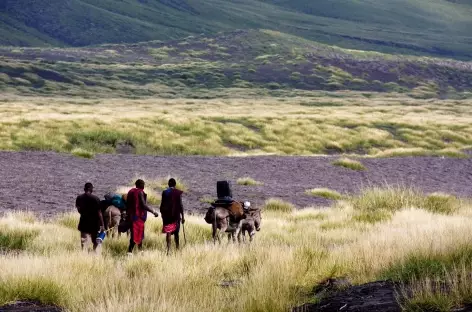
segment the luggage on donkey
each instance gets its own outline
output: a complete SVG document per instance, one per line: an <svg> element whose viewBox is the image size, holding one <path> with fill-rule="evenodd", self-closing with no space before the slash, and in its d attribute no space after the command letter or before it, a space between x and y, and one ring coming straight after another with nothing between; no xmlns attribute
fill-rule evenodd
<svg viewBox="0 0 472 312"><path fill-rule="evenodd" d="M232 201L232 195L231 186L229 181L217 181L217 196L218 200L221 200Z"/></svg>

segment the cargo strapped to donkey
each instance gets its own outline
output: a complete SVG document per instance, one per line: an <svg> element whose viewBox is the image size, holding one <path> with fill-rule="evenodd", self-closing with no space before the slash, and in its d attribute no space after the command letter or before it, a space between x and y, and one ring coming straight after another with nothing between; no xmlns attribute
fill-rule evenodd
<svg viewBox="0 0 472 312"><path fill-rule="evenodd" d="M218 207L229 208L229 207L233 202L232 195L231 186L229 181L217 181L217 200L211 204L213 205L211 206Z"/></svg>
<svg viewBox="0 0 472 312"><path fill-rule="evenodd" d="M237 220L241 218L243 214L242 209L240 209L239 205L232 197L231 185L229 181L217 181L217 199L211 204L212 208L222 208L227 209L230 213L230 218Z"/></svg>

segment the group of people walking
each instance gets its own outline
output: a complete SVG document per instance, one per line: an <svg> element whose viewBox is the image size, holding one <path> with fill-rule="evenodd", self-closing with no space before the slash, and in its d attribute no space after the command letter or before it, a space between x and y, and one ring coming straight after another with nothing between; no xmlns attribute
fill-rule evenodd
<svg viewBox="0 0 472 312"><path fill-rule="evenodd" d="M121 221L130 234L130 241L127 254L132 255L135 245L141 252L144 235L145 225L148 211L156 217L160 214L152 207L147 204L147 194L144 192L145 182L139 178L135 183L135 187L129 190L126 197L126 201L123 200L117 204L113 203L113 198L108 197L104 202L93 194L93 187L92 183L86 183L84 187L84 193L78 196L76 200L76 208L80 215L80 219L78 229L81 234L81 245L83 250L88 241L92 240L93 248L95 251L101 242L100 235L105 235L105 226L103 212L109 205L122 206L117 208L121 209L126 217ZM173 234L176 247L178 250L180 246L179 234L180 230L180 225L185 223L184 212L182 201L182 191L176 188L176 180L172 177L168 182L168 188L163 191L161 203L159 208L163 223L162 233L166 234L167 252L169 252Z"/></svg>

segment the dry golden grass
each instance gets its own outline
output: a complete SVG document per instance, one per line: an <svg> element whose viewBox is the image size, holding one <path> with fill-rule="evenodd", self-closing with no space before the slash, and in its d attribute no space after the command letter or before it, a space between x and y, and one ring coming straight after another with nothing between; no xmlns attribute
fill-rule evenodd
<svg viewBox="0 0 472 312"><path fill-rule="evenodd" d="M217 310L246 311L284 311L307 300L312 287L325 278L335 276L345 276L355 283L362 283L384 278L396 278L408 283L413 282L414 296L409 302L409 308L440 302L456 307L470 297L472 290L460 282L469 278L470 265L472 258L472 206L466 205L448 214L434 212L406 204L392 212L390 218L376 222L366 222L354 218L359 211L347 201L326 209L283 210L263 209L262 231L257 234L253 244L242 245L232 244L212 245L209 225L204 222L201 216L188 216L186 226L187 244L181 252L166 256L164 237L160 234L161 224L160 219L150 218L147 224L144 256L136 254L133 258L126 257L127 238L105 239L100 255L79 252L79 237L76 229L77 215L69 213L49 222L37 220L30 214L10 214L0 219L0 247L7 251L0 256L0 304L19 299L34 299L63 306L72 311L152 311L213 311ZM440 277L453 293L435 292L432 283ZM439 261L445 268L445 275L437 270L434 276L430 275L431 261ZM234 283L235 287L225 288L221 283Z"/></svg>
<svg viewBox="0 0 472 312"><path fill-rule="evenodd" d="M24 97L6 94L0 96L3 108L0 114L0 150L53 150L63 152L71 152L82 157L92 157L94 153L114 153L118 144L131 144L137 154L186 155L241 155L286 154L310 155L330 152L345 153L366 153L372 156L439 155L457 157L464 157L463 149L472 147L472 131L471 100L428 100L414 99L401 95L371 94L368 99L360 93L350 92L340 92L333 94L300 91L298 97L247 96L242 90L232 92L228 98L203 100L197 99L97 99Z"/></svg>

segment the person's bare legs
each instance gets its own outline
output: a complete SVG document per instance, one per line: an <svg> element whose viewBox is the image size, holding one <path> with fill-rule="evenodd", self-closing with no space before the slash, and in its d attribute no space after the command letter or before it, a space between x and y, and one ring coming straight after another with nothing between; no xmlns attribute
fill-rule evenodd
<svg viewBox="0 0 472 312"><path fill-rule="evenodd" d="M90 234L83 232L80 233L81 241L81 247L82 251L84 250L87 245L87 241L89 240L90 236Z"/></svg>

